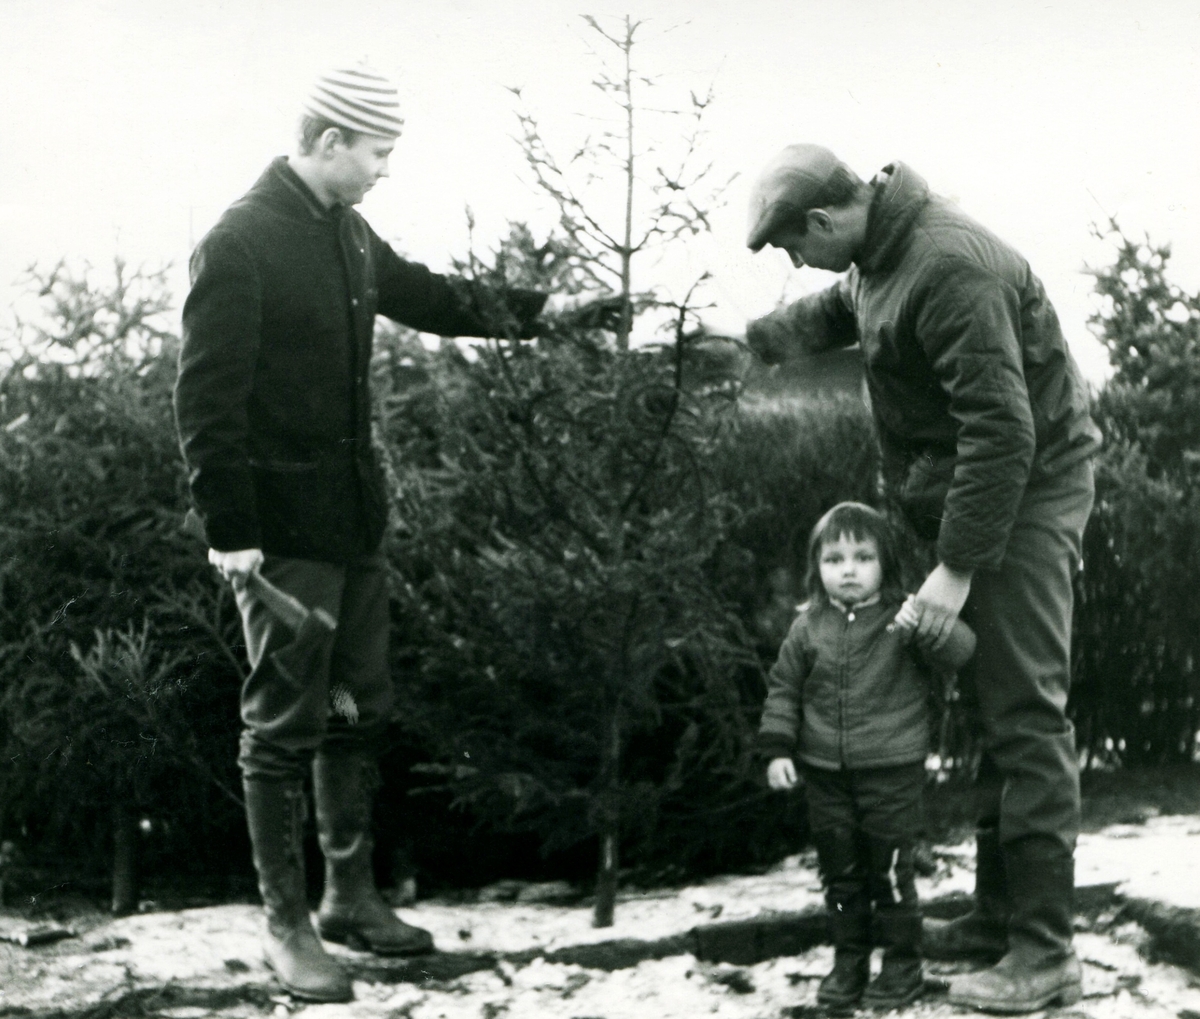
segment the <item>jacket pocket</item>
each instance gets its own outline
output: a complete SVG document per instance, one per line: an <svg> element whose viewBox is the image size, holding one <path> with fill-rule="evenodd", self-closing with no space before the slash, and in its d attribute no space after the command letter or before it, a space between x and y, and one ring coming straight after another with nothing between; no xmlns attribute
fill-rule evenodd
<svg viewBox="0 0 1200 1019"><path fill-rule="evenodd" d="M333 558L351 542L359 522L358 484L352 464L324 458L316 462L264 459L252 461L259 515L262 525L265 550L278 554L322 559Z"/></svg>

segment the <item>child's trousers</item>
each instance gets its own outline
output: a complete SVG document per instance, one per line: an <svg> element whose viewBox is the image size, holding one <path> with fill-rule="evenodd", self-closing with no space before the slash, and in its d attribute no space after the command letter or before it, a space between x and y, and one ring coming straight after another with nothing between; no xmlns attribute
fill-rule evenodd
<svg viewBox="0 0 1200 1019"><path fill-rule="evenodd" d="M885 961L919 960L921 916L915 883L914 846L922 825L922 792L925 780L924 762L889 767L833 771L803 766L812 840L817 851L833 942L838 952L869 954L873 943L885 948Z"/></svg>

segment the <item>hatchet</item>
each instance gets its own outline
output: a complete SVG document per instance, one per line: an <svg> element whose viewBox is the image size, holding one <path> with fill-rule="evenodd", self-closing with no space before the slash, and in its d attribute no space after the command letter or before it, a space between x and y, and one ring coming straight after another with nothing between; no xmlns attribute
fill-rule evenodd
<svg viewBox="0 0 1200 1019"><path fill-rule="evenodd" d="M305 687L307 678L327 654L333 642L336 631L336 621L325 609L318 607L310 610L300 600L276 587L256 570L247 575L246 585L277 619L293 632L293 642L271 654L272 662L287 681L300 688ZM207 537L203 523L194 509L188 509L181 529L185 533L208 544Z"/></svg>

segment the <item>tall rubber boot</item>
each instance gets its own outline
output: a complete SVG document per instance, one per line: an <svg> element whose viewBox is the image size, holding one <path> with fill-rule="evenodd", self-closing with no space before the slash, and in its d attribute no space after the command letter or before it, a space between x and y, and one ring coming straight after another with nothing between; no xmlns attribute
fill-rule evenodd
<svg viewBox="0 0 1200 1019"><path fill-rule="evenodd" d="M361 755L317 753L312 764L319 844L325 859L325 886L317 917L318 928L325 939L384 956L421 954L434 951L433 939L428 931L402 922L380 896L375 883L372 862L371 811L376 783L375 761Z"/></svg>
<svg viewBox="0 0 1200 1019"><path fill-rule="evenodd" d="M1069 1006L1081 998L1081 968L1072 946L1074 868L1072 851L1054 836L1030 834L1004 846L1010 906L1008 929L1009 950L993 968L957 977L951 981L949 999L952 1004L993 1012L1024 1014L1054 1005Z"/></svg>
<svg viewBox="0 0 1200 1019"><path fill-rule="evenodd" d="M869 841L869 862L868 885L874 908L871 924L874 943L884 948L881 971L863 992L862 1005L884 1010L899 1008L917 999L924 990L921 947L922 920L915 883L914 853L912 843L871 837Z"/></svg>
<svg viewBox="0 0 1200 1019"><path fill-rule="evenodd" d="M998 829L994 824L979 827L976 833L976 871L973 909L968 913L951 921L926 919L923 926L923 950L925 958L940 960L976 960L991 963L998 961L1008 949L1008 925L1009 909L1004 857L1001 848Z"/></svg>
<svg viewBox="0 0 1200 1019"><path fill-rule="evenodd" d="M265 961L285 989L298 998L318 1002L344 1002L352 999L352 985L348 976L324 950L312 925L306 897L302 842L305 807L303 784L297 781L267 781L246 779L243 783L248 826L259 887L266 913L264 948Z"/></svg>
<svg viewBox="0 0 1200 1019"><path fill-rule="evenodd" d="M836 1008L844 1008L857 1003L868 983L871 947L870 928L870 904L864 860L865 853L856 832L846 827L814 831L812 838L817 851L820 874L824 885L829 932L835 950L834 969L822 980L818 988L817 999L819 1004Z"/></svg>

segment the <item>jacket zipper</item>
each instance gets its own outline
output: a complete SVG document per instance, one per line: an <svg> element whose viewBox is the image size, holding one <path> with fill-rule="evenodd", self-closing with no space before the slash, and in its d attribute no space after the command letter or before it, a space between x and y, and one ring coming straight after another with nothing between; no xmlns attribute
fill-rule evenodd
<svg viewBox="0 0 1200 1019"><path fill-rule="evenodd" d="M848 695L850 665L849 658L849 628L855 617L853 611L844 612L840 653L839 712L838 732L840 757L843 768L851 766L847 760L847 714L846 707Z"/></svg>

